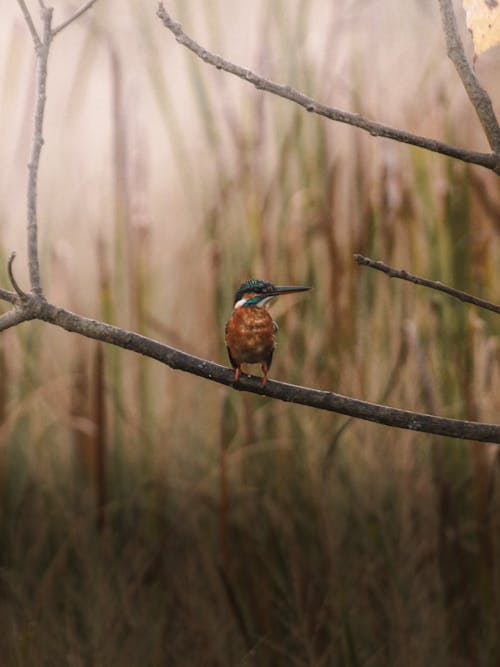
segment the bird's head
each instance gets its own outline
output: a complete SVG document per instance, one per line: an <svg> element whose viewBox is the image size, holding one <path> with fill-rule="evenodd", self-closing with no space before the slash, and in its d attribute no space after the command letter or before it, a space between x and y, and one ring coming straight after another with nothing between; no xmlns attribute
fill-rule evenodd
<svg viewBox="0 0 500 667"><path fill-rule="evenodd" d="M251 306L256 307L264 307L270 303L273 298L285 294L306 291L312 288L301 286L276 286L267 281L251 279L241 284L235 294L234 304L234 308L247 307Z"/></svg>

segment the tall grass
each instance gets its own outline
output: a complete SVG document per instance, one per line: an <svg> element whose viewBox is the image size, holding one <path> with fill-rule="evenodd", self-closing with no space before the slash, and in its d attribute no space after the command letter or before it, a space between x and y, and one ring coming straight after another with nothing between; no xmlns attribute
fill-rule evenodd
<svg viewBox="0 0 500 667"><path fill-rule="evenodd" d="M500 511L496 447L399 431L240 394L175 372L121 350L104 347L34 322L2 334L0 342L0 650L2 664L23 665L492 665L498 662ZM206 68L176 46L138 2L126 3L97 3L95 20L74 27L74 40L55 42L40 192L44 276L50 298L76 310L131 328L197 354L224 361L223 330L237 285L248 276L314 285L310 294L274 305L281 332L271 376L407 408L464 418L498 422L500 369L497 318L409 285L392 281L355 266L351 255L357 251L498 301L498 184L494 177L478 169L362 135L307 114ZM208 6L194 1L176 4L184 26L218 51L325 100L429 135L475 146L482 141L440 48L437 17L417 3L369 3L283 2ZM0 111L3 158L16 169L0 169L0 258L22 247L22 203L28 123L14 120L13 110L30 103L29 41L13 13L10 26L24 41L2 40L4 105ZM422 57L420 35L425 27L429 51ZM401 86L400 67L409 75Z"/></svg>

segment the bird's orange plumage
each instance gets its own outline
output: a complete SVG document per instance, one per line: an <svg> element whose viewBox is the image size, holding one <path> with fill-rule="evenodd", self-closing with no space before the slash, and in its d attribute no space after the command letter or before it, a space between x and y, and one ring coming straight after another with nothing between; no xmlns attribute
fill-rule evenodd
<svg viewBox="0 0 500 667"><path fill-rule="evenodd" d="M275 336L276 326L266 308L248 306L235 309L232 314L226 326L225 340L235 366L239 367L243 363L265 363L270 365L276 342Z"/></svg>

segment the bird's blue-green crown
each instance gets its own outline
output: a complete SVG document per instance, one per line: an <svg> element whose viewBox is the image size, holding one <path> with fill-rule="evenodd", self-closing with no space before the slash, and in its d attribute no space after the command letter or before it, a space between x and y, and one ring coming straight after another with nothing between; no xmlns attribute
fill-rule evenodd
<svg viewBox="0 0 500 667"><path fill-rule="evenodd" d="M261 280L251 279L241 284L235 294L234 304L242 299L244 295L249 293L264 294L268 292L272 292L275 290L275 286L271 282Z"/></svg>

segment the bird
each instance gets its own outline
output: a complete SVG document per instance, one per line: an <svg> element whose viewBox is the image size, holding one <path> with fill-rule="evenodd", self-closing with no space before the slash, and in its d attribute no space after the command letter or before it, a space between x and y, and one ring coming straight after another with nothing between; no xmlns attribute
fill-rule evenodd
<svg viewBox="0 0 500 667"><path fill-rule="evenodd" d="M273 320L267 309L272 300L276 297L285 294L307 291L312 288L304 286L276 286L270 282L262 280L251 279L241 284L235 293L233 311L225 327L225 341L230 362L235 372L234 381L238 381L241 374L241 364L246 363L252 364L260 363L263 374L262 381L262 386L266 385L276 343L276 335L278 331L278 326Z"/></svg>

